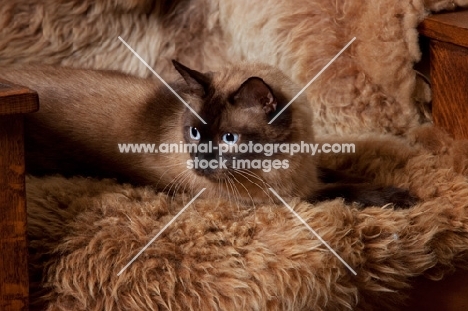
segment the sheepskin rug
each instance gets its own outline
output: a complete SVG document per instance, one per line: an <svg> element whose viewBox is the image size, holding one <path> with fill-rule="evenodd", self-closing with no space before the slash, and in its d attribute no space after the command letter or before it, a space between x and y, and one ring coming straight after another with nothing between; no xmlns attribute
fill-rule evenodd
<svg viewBox="0 0 468 311"><path fill-rule="evenodd" d="M427 125L413 130L404 138L374 134L356 138L357 149L355 154L322 156L319 161L327 166L371 177L377 182L407 187L422 200L409 210L396 210L392 206L374 207L361 210L338 199L313 205L297 200L288 201L294 209L358 274L354 275L284 206L269 205L250 207L234 205L224 201L197 199L119 277L117 273L192 199L181 195L171 198L150 189L118 184L113 181L79 178L65 179L57 176L41 178L29 177L27 181L28 226L30 243L31 291L33 309L50 310L342 310L397 309L403 305L413 277L422 275L435 279L466 265L468 245L468 141L454 141L445 134Z"/></svg>
<svg viewBox="0 0 468 311"><path fill-rule="evenodd" d="M152 76L151 72L117 39L119 35L131 45L151 67L169 81L175 74L170 61L174 58L194 69L207 70L240 60L265 62L281 69L300 85L304 86L355 36L355 42L305 91L314 110L314 122L317 134L335 133L342 134L372 132L404 133L410 128L427 120L422 106L431 100L427 86L417 79L413 66L420 58L417 25L430 12L468 5L468 0L380 0L376 1L280 0L255 1L245 0L59 0L0 0L0 65L19 63L43 63L86 68L119 70L141 76Z"/></svg>
<svg viewBox="0 0 468 311"><path fill-rule="evenodd" d="M30 251L31 309L44 310L342 310L397 309L403 304L413 278L423 275L436 280L466 264L468 245L468 181L468 142L455 141L429 126L418 126L428 118L420 106L431 99L426 85L417 80L413 66L420 58L416 26L428 13L468 5L468 0L380 0L376 1L278 0L253 1L243 0L0 0L0 66L22 63L40 63L85 68L118 70L141 76L151 76L151 72L116 38L121 35L165 80L171 80L175 73L169 61L174 58L195 69L206 70L240 60L265 62L280 68L300 85L305 85L355 36L355 41L306 91L314 112L314 123L318 136L370 133L359 137L358 154L319 158L327 166L371 177L376 182L410 188L422 201L410 210L394 210L391 206L360 209L337 200L313 205L295 200L288 202L296 211L358 274L353 275L284 205L245 207L218 200L197 200L118 277L117 274L191 198L180 196L169 198L150 189L118 184L111 180L52 177L27 179ZM376 133L405 134L401 138Z"/></svg>

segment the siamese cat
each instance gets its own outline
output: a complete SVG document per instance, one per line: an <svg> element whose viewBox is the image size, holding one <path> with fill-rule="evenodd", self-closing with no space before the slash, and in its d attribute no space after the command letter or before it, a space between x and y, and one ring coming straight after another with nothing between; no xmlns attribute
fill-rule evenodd
<svg viewBox="0 0 468 311"><path fill-rule="evenodd" d="M398 207L409 207L416 201L405 189L372 185L366 181L317 166L316 161L309 153L291 153L277 151L269 155L251 150L243 153L238 147L244 146L313 143L314 137L310 107L304 95L299 96L292 105L286 106L301 90L278 69L263 64L244 64L224 68L217 72L200 73L173 60L175 68L182 78L169 85L184 100L185 104L156 79L145 79L111 71L82 70L59 67L31 67L20 69L9 68L0 71L0 78L26 86L39 92L40 112L27 115L25 124L26 168L28 173L39 175L54 174L117 178L118 180L152 186L159 190L174 192L184 191L195 194L205 187L203 195L207 197L223 197L241 203L259 203L278 200L268 189L272 187L281 197L299 197L312 202L340 197L349 202L356 202L366 206L394 203ZM156 152L133 152L121 149L124 144L155 144ZM157 152L157 146L186 145L194 147L186 152ZM267 171L258 164L276 163ZM236 165L241 161L257 164L249 167Z"/></svg>

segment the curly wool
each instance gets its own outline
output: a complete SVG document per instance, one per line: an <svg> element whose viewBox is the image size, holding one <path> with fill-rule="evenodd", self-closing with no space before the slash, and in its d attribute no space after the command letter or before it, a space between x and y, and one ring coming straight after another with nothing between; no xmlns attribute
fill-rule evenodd
<svg viewBox="0 0 468 311"><path fill-rule="evenodd" d="M29 178L27 182L31 274L36 281L31 288L33 304L47 310L366 310L375 308L398 310L404 302L414 277L424 275L435 280L466 264L464 255L468 250L468 183L466 178L468 162L457 160L468 156L468 142L453 141L433 127L422 127L411 132L406 139L373 134L356 138L357 154L320 158L321 164L375 178L376 182L407 187L422 200L409 210L395 210L390 207L375 207L362 210L337 200L312 205L294 199L289 204L357 273L356 277L283 206L266 205L247 208L216 200L197 200L119 276L116 275L129 261L191 199L181 195L171 199L150 189L121 185L109 180L100 181L82 178L65 179L61 177Z"/></svg>
<svg viewBox="0 0 468 311"><path fill-rule="evenodd" d="M22 0L18 1L0 0L0 65L19 63L43 63L86 68L119 70L141 76L151 76L151 72L118 40L118 35L128 42L147 63L167 80L176 75L169 60L176 59L194 69L207 70L243 60L264 62L280 68L301 86L305 86L354 36L358 39L305 91L314 110L314 122L317 134L336 133L340 134L374 132L403 133L423 120L414 99L426 86L419 86L413 66L420 56L416 26L429 12L468 5L468 0L420 0L410 1L384 0L363 2L356 0L335 2L321 0L217 1L199 0L181 1L150 0L116 1L104 0L92 1L65 0L59 1L37 0Z"/></svg>

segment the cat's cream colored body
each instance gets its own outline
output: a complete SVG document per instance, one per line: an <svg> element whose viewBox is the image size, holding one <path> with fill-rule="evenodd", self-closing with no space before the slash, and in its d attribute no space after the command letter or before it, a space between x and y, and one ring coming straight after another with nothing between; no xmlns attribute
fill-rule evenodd
<svg viewBox="0 0 468 311"><path fill-rule="evenodd" d="M315 161L309 154L298 154L293 157L284 155L289 161L289 169L273 170L267 174L252 170L256 177L237 176L234 188L226 183L216 184L186 168L189 154L179 153L171 154L119 153L118 143L179 143L184 141L180 122L186 107L155 78L143 79L114 72L48 67L31 67L23 69L2 68L0 78L24 85L39 92L40 111L26 117L27 161L27 170L31 172L78 174L102 177L121 177L130 181L154 186L161 190L189 191L194 194L206 187L205 196L224 196L240 202L264 202L274 197L268 189L271 185L282 197L298 196L305 198L311 194L318 185ZM301 90L278 70L266 65L245 64L222 69L219 73L213 74L213 86L223 92L232 92L248 78L254 76L262 77L271 88L280 90L287 97L292 98ZM300 96L292 105L293 134L290 142L313 141L312 118L305 96ZM197 99L185 94L185 99L196 107ZM173 86L181 92L180 83Z"/></svg>
<svg viewBox="0 0 468 311"><path fill-rule="evenodd" d="M172 127L184 109L183 105L157 80L139 78L110 71L97 71L41 66L21 69L5 68L0 71L0 77L14 83L24 85L38 92L40 104L39 112L26 116L26 154L27 170L34 173L44 173L81 174L106 177L124 177L132 182L163 185L168 183L174 174L178 174L177 166L172 167L173 174L165 175L167 167L177 161L181 162L184 155L168 157L161 154L141 154L119 153L118 143L143 143L178 142L182 140L180 131ZM158 165L149 165L150 162Z"/></svg>

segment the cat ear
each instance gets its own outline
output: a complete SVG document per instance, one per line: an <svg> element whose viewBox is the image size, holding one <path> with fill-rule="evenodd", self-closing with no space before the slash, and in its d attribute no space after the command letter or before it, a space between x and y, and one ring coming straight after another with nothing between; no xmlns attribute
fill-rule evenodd
<svg viewBox="0 0 468 311"><path fill-rule="evenodd" d="M175 60L171 60L175 68L181 75L184 79L190 88L196 95L200 96L204 96L207 92L210 85L211 80L209 76L207 75L191 69L183 65Z"/></svg>
<svg viewBox="0 0 468 311"><path fill-rule="evenodd" d="M277 103L276 99L273 94L270 88L261 78L255 77L251 77L244 82L240 87L233 97L235 103L241 103L249 107L259 107L267 114L276 111Z"/></svg>

